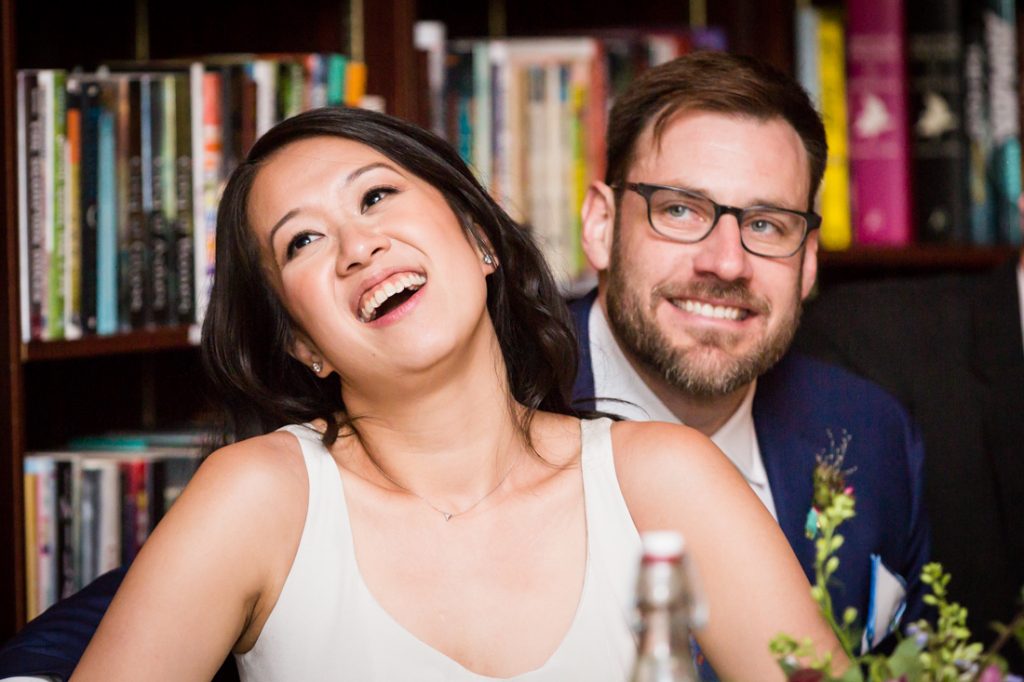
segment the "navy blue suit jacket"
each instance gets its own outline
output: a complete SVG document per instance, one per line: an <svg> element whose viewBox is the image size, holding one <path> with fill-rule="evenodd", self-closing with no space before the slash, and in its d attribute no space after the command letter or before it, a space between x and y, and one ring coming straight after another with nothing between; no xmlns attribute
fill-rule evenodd
<svg viewBox="0 0 1024 682"><path fill-rule="evenodd" d="M870 554L877 554L888 569L902 577L907 583L907 606L902 623L908 623L926 614L920 573L929 556L928 522L923 503L923 448L919 433L903 407L881 388L840 368L792 352L758 380L753 406L753 416L760 450L780 525L809 579L813 582L814 542L805 537L805 521L812 502L812 474L817 455L830 447L829 432L838 440L844 431L850 435L844 466L857 468L848 478L856 499L856 517L844 524L840 531L846 541L837 553L841 563L830 591L837 614L849 606L856 607L862 625L868 612L871 578ZM578 407L593 409L595 393L591 361L588 319L597 294L593 292L570 305L579 336L580 360L574 392Z"/></svg>

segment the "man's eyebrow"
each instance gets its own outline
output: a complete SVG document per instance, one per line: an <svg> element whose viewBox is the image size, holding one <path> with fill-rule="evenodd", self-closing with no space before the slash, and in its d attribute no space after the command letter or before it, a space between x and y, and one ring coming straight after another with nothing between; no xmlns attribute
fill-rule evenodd
<svg viewBox="0 0 1024 682"><path fill-rule="evenodd" d="M760 196L745 205L748 207L762 207L779 208L789 210L803 210L798 208L794 209L785 206L783 202L773 200ZM712 193L701 187L694 187L672 182L670 182L665 185L694 193L717 202Z"/></svg>
<svg viewBox="0 0 1024 682"><path fill-rule="evenodd" d="M349 185L358 178L366 173L379 168L384 168L398 172L393 166L384 162L375 162L356 169L349 174L342 183L343 187ZM301 212L300 208L295 208L290 210L279 220L275 224L270 230L268 238L268 242L272 250L274 237L277 231L288 221L293 218Z"/></svg>

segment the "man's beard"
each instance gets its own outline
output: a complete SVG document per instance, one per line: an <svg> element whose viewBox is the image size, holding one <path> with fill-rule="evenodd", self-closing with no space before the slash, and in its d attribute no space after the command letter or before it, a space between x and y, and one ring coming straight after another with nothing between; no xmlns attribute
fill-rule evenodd
<svg viewBox="0 0 1024 682"><path fill-rule="evenodd" d="M791 314L779 321L774 331L767 331L756 347L741 357L733 357L725 353L742 335L713 330L688 330L694 346L688 349L675 347L654 319L655 306L660 299L693 298L709 298L736 302L766 318L771 310L767 302L756 298L744 284L713 279L698 280L670 291L659 289L651 292L651 299L646 301L628 286L629 276L624 267L620 248L616 243L608 270L607 311L610 325L618 340L635 359L673 387L693 397L707 399L727 395L748 384L776 364L789 348L798 326L801 310L801 277L797 278Z"/></svg>

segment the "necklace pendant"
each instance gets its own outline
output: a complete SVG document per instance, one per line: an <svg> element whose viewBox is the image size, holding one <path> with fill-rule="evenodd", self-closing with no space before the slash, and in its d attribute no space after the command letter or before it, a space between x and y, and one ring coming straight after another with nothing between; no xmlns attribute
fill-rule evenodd
<svg viewBox="0 0 1024 682"><path fill-rule="evenodd" d="M449 522L453 516L453 514L451 513L442 511L441 514L443 515L445 522Z"/></svg>

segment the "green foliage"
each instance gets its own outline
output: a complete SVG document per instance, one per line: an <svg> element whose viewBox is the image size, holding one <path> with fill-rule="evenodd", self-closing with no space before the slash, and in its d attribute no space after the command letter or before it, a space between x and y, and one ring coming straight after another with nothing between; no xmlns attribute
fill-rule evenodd
<svg viewBox="0 0 1024 682"><path fill-rule="evenodd" d="M889 656L855 653L862 632L856 627L857 610L848 607L837 622L828 586L840 563L836 553L843 546L843 537L837 532L840 525L855 516L853 489L846 486L846 477L853 470L843 470L842 465L849 437L846 433L837 445L830 433L830 449L827 455L819 455L814 474L814 500L806 526L808 537L815 542L815 580L811 593L852 664L840 677L833 676L831 655L820 656L809 639L798 641L786 634L780 634L771 641L770 648L787 679L810 679L809 672L822 682L1021 682L1021 678L1006 673L1006 664L997 652L1012 638L1024 649L1024 608L1009 625L993 624L999 638L986 652L981 644L970 641L971 632L966 625L967 609L947 597L951 576L937 563L930 563L922 569L921 579L932 591L923 598L939 615L934 625L925 620L910 624L895 650ZM1020 602L1024 604L1023 588Z"/></svg>

